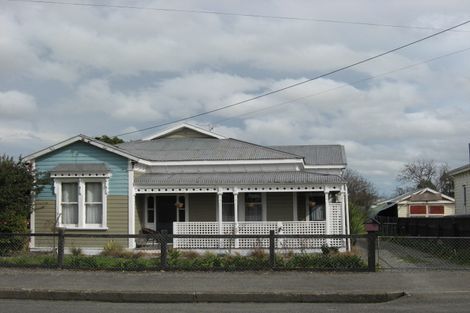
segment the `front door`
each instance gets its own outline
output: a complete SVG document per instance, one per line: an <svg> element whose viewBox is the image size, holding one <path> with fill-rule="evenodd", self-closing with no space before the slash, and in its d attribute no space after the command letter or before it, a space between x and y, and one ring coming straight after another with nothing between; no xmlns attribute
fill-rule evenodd
<svg viewBox="0 0 470 313"><path fill-rule="evenodd" d="M169 234L173 234L173 222L177 221L176 210L176 196L156 196L156 230L160 232L165 229Z"/></svg>

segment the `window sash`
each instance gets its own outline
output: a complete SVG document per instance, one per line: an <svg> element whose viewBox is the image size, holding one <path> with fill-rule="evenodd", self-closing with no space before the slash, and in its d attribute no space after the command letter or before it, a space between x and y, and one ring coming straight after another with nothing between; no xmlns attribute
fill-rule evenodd
<svg viewBox="0 0 470 313"><path fill-rule="evenodd" d="M326 218L325 205L319 204L317 204L317 205L311 208L309 208L309 220L312 221L324 221Z"/></svg>
<svg viewBox="0 0 470 313"><path fill-rule="evenodd" d="M426 215L427 210L425 205L411 205L409 208L410 215Z"/></svg>
<svg viewBox="0 0 470 313"><path fill-rule="evenodd" d="M228 222L234 221L234 203L223 203L222 206L222 220Z"/></svg>
<svg viewBox="0 0 470 313"><path fill-rule="evenodd" d="M103 214L102 209L103 211L103 205L102 201L103 197L103 186L101 182L85 182L85 225L91 225L89 224L98 225L102 224Z"/></svg>
<svg viewBox="0 0 470 313"><path fill-rule="evenodd" d="M444 206L442 205L431 205L433 206L429 206L429 214L432 215L443 215L445 213Z"/></svg>
<svg viewBox="0 0 470 313"><path fill-rule="evenodd" d="M56 201L60 212L59 224L76 228L97 227L101 228L106 226L105 220L106 204L104 191L105 185L105 181L96 179L85 179L79 178L74 180L70 179L59 179L55 181L58 186L60 195Z"/></svg>
<svg viewBox="0 0 470 313"><path fill-rule="evenodd" d="M246 193L245 196L245 221L262 221L263 219L263 207L262 194L260 193Z"/></svg>
<svg viewBox="0 0 470 313"><path fill-rule="evenodd" d="M78 203L62 203L62 214L61 218L62 220L62 224L67 225L78 225Z"/></svg>
<svg viewBox="0 0 470 313"><path fill-rule="evenodd" d="M318 195L319 194L314 194L310 193L306 198L306 203L308 211L307 212L309 221L325 221L326 219L326 206L324 198Z"/></svg>
<svg viewBox="0 0 470 313"><path fill-rule="evenodd" d="M76 182L65 182L61 184L61 197L62 217L61 215L62 224L69 225L77 225L79 221L79 216L78 218L79 212L79 184Z"/></svg>
<svg viewBox="0 0 470 313"><path fill-rule="evenodd" d="M222 198L222 220L226 222L230 222L234 221L234 197L233 193L223 193Z"/></svg>

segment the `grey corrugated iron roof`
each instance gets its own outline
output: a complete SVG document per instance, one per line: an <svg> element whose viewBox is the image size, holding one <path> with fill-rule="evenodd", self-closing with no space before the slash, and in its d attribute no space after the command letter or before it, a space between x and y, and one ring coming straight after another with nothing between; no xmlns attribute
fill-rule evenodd
<svg viewBox="0 0 470 313"><path fill-rule="evenodd" d="M330 175L298 171L300 172L265 172L223 173L198 173L176 174L144 174L135 178L135 185L140 186L206 186L241 185L265 185L288 184L292 184L343 183L344 181L340 176L334 175Z"/></svg>
<svg viewBox="0 0 470 313"><path fill-rule="evenodd" d="M266 147L233 139L192 138L179 138L177 139L164 138L156 140L147 140L135 141L119 144L119 148L127 151L132 154L144 159L152 161L195 161L236 160L253 160L276 159L301 159L302 157L283 151L279 151Z"/></svg>
<svg viewBox="0 0 470 313"><path fill-rule="evenodd" d="M270 146L270 148L301 156L305 158L305 163L308 165L347 165L346 156L344 146L340 145L289 145L287 146Z"/></svg>
<svg viewBox="0 0 470 313"><path fill-rule="evenodd" d="M52 173L106 173L110 172L110 171L104 163L79 163L81 164L73 163L61 163L56 166L52 169L49 171Z"/></svg>

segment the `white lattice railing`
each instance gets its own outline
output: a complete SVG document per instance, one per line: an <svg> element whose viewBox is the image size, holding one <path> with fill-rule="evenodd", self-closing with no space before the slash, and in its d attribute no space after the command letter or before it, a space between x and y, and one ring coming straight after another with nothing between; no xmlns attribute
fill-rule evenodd
<svg viewBox="0 0 470 313"><path fill-rule="evenodd" d="M275 234L296 235L321 235L326 233L326 223L322 221L284 221L282 222L238 222L238 228L235 222L222 222L223 234L244 235L265 235L274 230ZM174 238L174 248L191 249L228 249L237 248L244 249L265 248L269 248L269 239L265 238L216 239L208 238ZM284 238L277 240L276 244L277 248L288 249L316 249L326 244L341 247L344 243L343 239L323 239L301 238ZM219 234L219 226L218 222L175 222L173 228L174 234L190 235ZM333 234L341 234L342 227L337 229L337 225L342 226L342 222L331 221L331 229Z"/></svg>
<svg viewBox="0 0 470 313"><path fill-rule="evenodd" d="M329 214L329 228L330 234L343 234L343 212L341 203L330 203L328 212ZM328 245L333 246L340 247L345 244L345 239L328 239Z"/></svg>

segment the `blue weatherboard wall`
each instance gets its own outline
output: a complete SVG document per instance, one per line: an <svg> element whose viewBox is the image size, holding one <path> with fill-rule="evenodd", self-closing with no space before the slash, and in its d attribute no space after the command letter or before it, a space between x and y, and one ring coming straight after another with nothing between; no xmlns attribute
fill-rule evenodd
<svg viewBox="0 0 470 313"><path fill-rule="evenodd" d="M126 158L83 142L77 142L44 155L36 159L36 169L38 173L46 173L60 163L105 163L107 167L111 170L112 175L109 182L109 195L128 195L128 159ZM55 199L53 188L53 181L48 185L46 185L37 197L38 200L42 200Z"/></svg>

